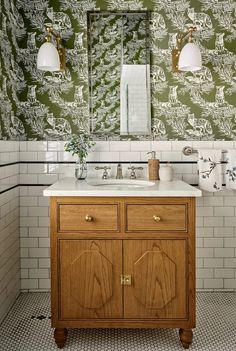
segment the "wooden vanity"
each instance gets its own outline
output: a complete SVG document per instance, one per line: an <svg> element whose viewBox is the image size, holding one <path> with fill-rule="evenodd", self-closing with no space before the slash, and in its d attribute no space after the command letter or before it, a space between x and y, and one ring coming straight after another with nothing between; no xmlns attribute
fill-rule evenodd
<svg viewBox="0 0 236 351"><path fill-rule="evenodd" d="M58 348L63 348L67 337L67 328L179 328L180 340L184 348L189 348L192 341L192 330L195 326L195 196L200 196L201 192L187 185L196 191L196 195L182 197L174 196L140 196L84 196L56 196L57 192L49 191L44 193L50 200L51 229L52 325L55 329L54 336Z"/></svg>

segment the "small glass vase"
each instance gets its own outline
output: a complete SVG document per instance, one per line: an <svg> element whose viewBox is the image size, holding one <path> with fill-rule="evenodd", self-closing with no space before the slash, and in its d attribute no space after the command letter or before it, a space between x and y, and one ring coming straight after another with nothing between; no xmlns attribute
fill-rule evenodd
<svg viewBox="0 0 236 351"><path fill-rule="evenodd" d="M76 161L75 170L75 178L78 180L82 180L86 178L87 176L87 164L85 160L80 158Z"/></svg>

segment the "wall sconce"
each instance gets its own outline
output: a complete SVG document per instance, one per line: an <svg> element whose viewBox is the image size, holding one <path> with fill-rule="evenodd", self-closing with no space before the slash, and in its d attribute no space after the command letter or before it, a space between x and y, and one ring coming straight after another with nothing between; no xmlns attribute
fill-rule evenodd
<svg viewBox="0 0 236 351"><path fill-rule="evenodd" d="M172 72L189 71L197 71L202 68L202 64L201 53L199 48L197 44L193 43L193 32L197 31L196 27L189 27L187 33L181 33L177 34L176 41L176 48L172 50ZM188 43L184 45L184 41L188 38Z"/></svg>
<svg viewBox="0 0 236 351"><path fill-rule="evenodd" d="M42 44L38 52L37 61L37 67L39 70L48 71L64 71L65 69L65 50L61 45L61 38L59 33L54 32L52 27L46 27L46 29L48 33L45 38L46 42ZM55 37L56 41L56 46L51 42L52 36Z"/></svg>

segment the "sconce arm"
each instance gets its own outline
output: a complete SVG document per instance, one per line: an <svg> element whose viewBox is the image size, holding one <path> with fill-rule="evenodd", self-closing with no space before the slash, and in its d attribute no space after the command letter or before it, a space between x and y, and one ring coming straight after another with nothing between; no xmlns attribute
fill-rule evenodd
<svg viewBox="0 0 236 351"><path fill-rule="evenodd" d="M61 37L59 33L56 33L54 32L52 27L48 27L47 25L46 29L48 33L49 33L56 38L57 43L57 47L59 50L61 39ZM46 40L48 40L47 38L49 37L47 35Z"/></svg>
<svg viewBox="0 0 236 351"><path fill-rule="evenodd" d="M191 41L192 43L192 40L193 32L197 31L197 28L192 26L190 27L189 27L187 32L185 33L178 33L176 39L176 48L179 50L181 50L183 46L184 40L188 38L190 43Z"/></svg>

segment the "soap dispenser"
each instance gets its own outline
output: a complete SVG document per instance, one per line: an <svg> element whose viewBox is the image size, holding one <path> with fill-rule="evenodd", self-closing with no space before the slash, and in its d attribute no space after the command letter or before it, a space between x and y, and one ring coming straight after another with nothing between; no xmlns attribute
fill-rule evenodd
<svg viewBox="0 0 236 351"><path fill-rule="evenodd" d="M155 151L152 151L147 153L147 154L151 154L151 159L148 160L148 168L149 180L159 180L159 160L156 159L156 153Z"/></svg>

